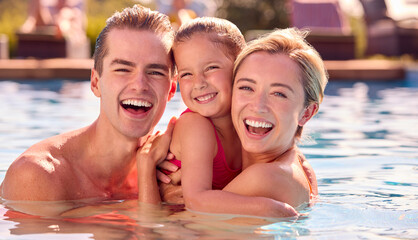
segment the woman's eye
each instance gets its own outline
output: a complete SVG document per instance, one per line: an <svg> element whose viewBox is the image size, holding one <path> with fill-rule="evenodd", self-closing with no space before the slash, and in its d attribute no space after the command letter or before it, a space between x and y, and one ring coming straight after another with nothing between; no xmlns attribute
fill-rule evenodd
<svg viewBox="0 0 418 240"><path fill-rule="evenodd" d="M252 91L252 88L247 86L241 86L237 88L240 90L248 91Z"/></svg>
<svg viewBox="0 0 418 240"><path fill-rule="evenodd" d="M287 98L287 97L284 93L280 92L274 92L274 95L280 97Z"/></svg>

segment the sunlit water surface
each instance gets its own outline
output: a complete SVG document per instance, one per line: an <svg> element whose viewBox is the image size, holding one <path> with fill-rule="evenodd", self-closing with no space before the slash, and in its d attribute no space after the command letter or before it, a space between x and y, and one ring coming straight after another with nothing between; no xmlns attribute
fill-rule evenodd
<svg viewBox="0 0 418 240"><path fill-rule="evenodd" d="M81 212L77 218L43 218L15 213L0 205L0 239L132 239L153 238L192 239L199 238L242 239L418 239L418 76L411 76L409 80L387 83L332 82L328 85L325 98L318 115L308 123L305 131L310 138L303 141L301 148L315 169L319 185L319 202L311 208L302 209L307 215L298 219L267 219L238 216L201 214L184 211L177 206L165 206L161 209L154 209L131 201L102 203L91 206ZM100 101L91 93L88 81L41 81L20 82L6 81L0 82L0 180L2 180L10 163L28 147L44 138L87 125L97 118ZM157 128L163 131L172 115L178 116L185 107L178 92L174 99L168 104L166 113Z"/></svg>

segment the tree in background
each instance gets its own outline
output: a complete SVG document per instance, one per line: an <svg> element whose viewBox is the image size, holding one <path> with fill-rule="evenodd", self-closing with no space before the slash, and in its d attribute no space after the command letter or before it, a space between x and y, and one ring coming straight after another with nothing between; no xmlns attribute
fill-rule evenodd
<svg viewBox="0 0 418 240"><path fill-rule="evenodd" d="M289 26L289 14L286 5L286 0L217 0L219 8L217 14L218 17L225 18L236 24L244 34L249 30L266 29L285 28Z"/></svg>

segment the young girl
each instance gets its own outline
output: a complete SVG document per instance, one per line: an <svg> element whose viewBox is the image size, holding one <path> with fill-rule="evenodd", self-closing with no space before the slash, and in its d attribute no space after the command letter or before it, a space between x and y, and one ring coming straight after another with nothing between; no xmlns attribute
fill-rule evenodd
<svg viewBox="0 0 418 240"><path fill-rule="evenodd" d="M181 27L176 36L173 51L178 73L178 80L182 98L188 109L180 116L175 125L170 146L170 150L181 163L181 181L186 208L202 212L212 208L213 202L222 201L226 202L229 209L221 209L221 212L235 213L268 216L274 215L283 216L283 206L287 211L286 215L296 215L295 210L289 206L269 198L259 197L244 197L228 192L221 191L241 170L241 144L232 123L230 110L231 104L233 64L237 56L245 45L245 41L239 29L229 21L216 18L198 18ZM139 200L152 203L157 203L161 201L155 189L155 177L151 175L155 170L155 165L144 163L148 159L144 156L139 156ZM153 190L150 186L154 186Z"/></svg>

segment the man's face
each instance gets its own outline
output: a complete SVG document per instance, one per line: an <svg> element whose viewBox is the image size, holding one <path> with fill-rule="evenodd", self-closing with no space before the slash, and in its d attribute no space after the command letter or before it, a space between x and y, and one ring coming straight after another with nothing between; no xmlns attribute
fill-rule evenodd
<svg viewBox="0 0 418 240"><path fill-rule="evenodd" d="M160 37L150 31L144 30L118 29L114 29L110 31L106 41L108 52L103 61L103 71L101 77L94 69L92 75L92 89L96 96L101 97L101 118L105 121L118 132L130 138L138 138L144 136L153 129L160 119L165 109L166 104L169 99L170 93L173 94L171 78L172 73L169 51L164 45Z"/></svg>

